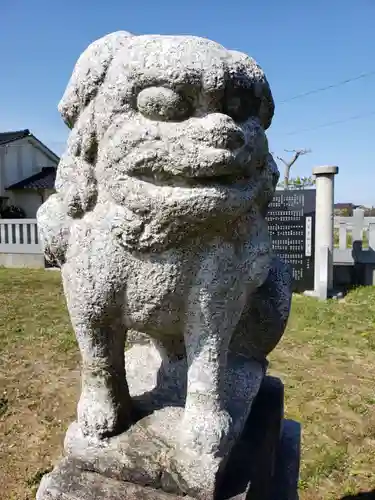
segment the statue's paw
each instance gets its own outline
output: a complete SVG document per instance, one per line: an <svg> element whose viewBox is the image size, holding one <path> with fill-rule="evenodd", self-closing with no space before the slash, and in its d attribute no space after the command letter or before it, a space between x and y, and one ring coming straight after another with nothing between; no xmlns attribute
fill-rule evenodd
<svg viewBox="0 0 375 500"><path fill-rule="evenodd" d="M232 430L232 419L228 412L215 406L203 406L199 405L189 406L185 411L181 428L180 441L180 447L189 449L197 453L210 454L220 453L226 446Z"/></svg>
<svg viewBox="0 0 375 500"><path fill-rule="evenodd" d="M121 405L115 404L110 396L109 391L106 395L104 391L90 390L83 390L77 409L78 417L78 422L84 435L97 438L102 439L118 434L123 428L125 423L122 417L124 413L121 409Z"/></svg>

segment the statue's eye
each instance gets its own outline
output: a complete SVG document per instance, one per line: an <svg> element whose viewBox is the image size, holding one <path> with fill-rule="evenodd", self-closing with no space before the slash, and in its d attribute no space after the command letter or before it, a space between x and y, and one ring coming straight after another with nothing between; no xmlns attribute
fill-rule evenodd
<svg viewBox="0 0 375 500"><path fill-rule="evenodd" d="M238 122L242 122L253 116L258 116L260 105L260 100L256 98L251 88L240 88L242 87L235 88L228 86L225 91L224 106L223 112Z"/></svg>
<svg viewBox="0 0 375 500"><path fill-rule="evenodd" d="M164 87L150 87L145 89L144 89L138 94L137 101L137 107L140 113L151 120L166 121L180 121L187 118L191 115L191 105L186 101L182 95L171 89Z"/></svg>

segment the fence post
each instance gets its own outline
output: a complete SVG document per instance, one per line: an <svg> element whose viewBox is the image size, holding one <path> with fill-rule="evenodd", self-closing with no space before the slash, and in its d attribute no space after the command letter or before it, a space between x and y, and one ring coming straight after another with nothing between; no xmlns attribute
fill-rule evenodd
<svg viewBox="0 0 375 500"><path fill-rule="evenodd" d="M354 209L353 211L352 222L352 246L353 244L353 247L356 242L361 251L362 249L363 236L364 222L364 217L365 211L362 209Z"/></svg>
<svg viewBox="0 0 375 500"><path fill-rule="evenodd" d="M334 177L339 171L338 166L322 166L313 168L313 174L316 180L316 216L315 239L315 255L314 278L314 290L319 296L322 288L321 279L321 269L325 270L327 277L326 287L327 291L333 289L333 259L334 237ZM326 258L327 262L320 262Z"/></svg>
<svg viewBox="0 0 375 500"><path fill-rule="evenodd" d="M339 226L339 246L340 250L346 250L347 246L347 226L346 222L341 222Z"/></svg>
<svg viewBox="0 0 375 500"><path fill-rule="evenodd" d="M368 229L368 235L369 245L369 249L375 252L375 223L370 223Z"/></svg>
<svg viewBox="0 0 375 500"><path fill-rule="evenodd" d="M368 233L369 251L373 253L375 253L375 222L371 223L369 223L368 229ZM366 276L367 282L370 285L375 286L375 264L371 265L373 266L368 266L368 276Z"/></svg>

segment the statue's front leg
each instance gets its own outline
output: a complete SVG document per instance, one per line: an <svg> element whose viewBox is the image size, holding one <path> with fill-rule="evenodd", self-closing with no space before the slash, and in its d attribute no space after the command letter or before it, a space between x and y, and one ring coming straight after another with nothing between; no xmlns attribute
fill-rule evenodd
<svg viewBox="0 0 375 500"><path fill-rule="evenodd" d="M125 374L124 355L124 347L126 331L121 290L119 283L120 270L114 264L119 261L109 243L104 248L109 251L104 255L98 251L100 243L90 238L80 241L80 235L74 234L77 238L67 257L67 261L62 268L63 281L68 308L82 357L81 394L77 411L79 424L84 435L101 438L116 434L128 428L131 422L131 402Z"/></svg>
<svg viewBox="0 0 375 500"><path fill-rule="evenodd" d="M246 299L246 285L240 272L227 263L231 260L218 258L222 253L225 257L225 247L206 257L190 291L185 337L188 366L187 396L181 435L181 444L200 453L217 453L225 444L231 429L232 420L225 406L224 395L224 388L227 364L227 356L230 340L242 313ZM228 264L227 273L223 268Z"/></svg>

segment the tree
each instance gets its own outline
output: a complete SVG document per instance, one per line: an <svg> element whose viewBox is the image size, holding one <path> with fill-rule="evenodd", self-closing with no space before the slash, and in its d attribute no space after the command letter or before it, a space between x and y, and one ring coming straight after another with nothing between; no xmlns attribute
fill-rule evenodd
<svg viewBox="0 0 375 500"><path fill-rule="evenodd" d="M288 183L288 185L286 189L305 189L310 187L315 186L315 180L312 176L308 177L300 177L298 176L294 178L289 178ZM284 182L279 182L278 187L284 188Z"/></svg>
<svg viewBox="0 0 375 500"><path fill-rule="evenodd" d="M285 159L281 157L277 156L277 159L283 163L285 168L284 169L284 179L282 184L285 190L289 188L290 180L290 175L291 167L295 164L299 157L307 154L311 152L311 150L305 149L299 149L297 150L285 150L285 152L292 153L293 153L293 157L288 160Z"/></svg>

